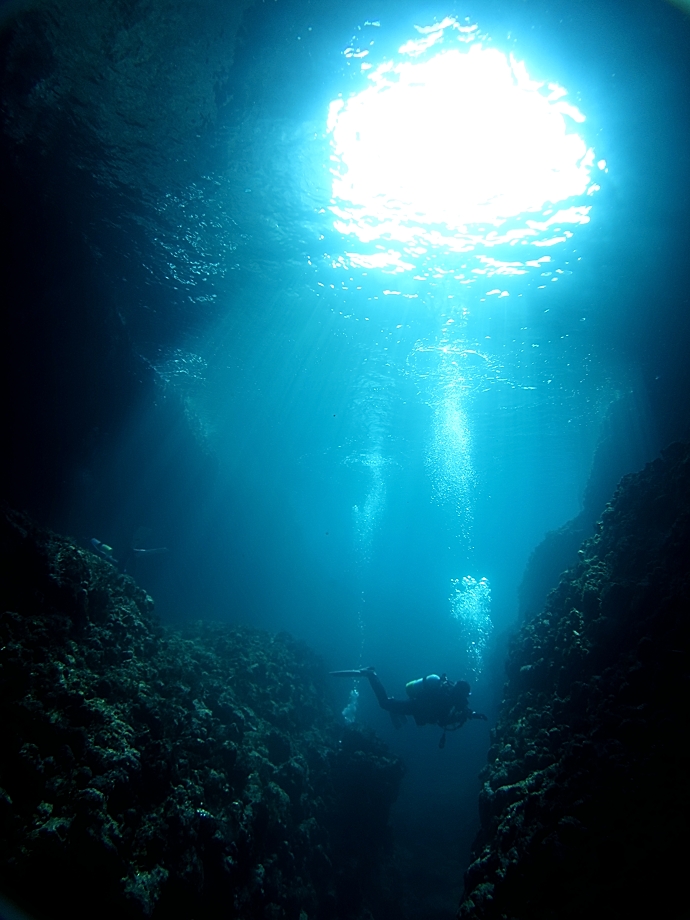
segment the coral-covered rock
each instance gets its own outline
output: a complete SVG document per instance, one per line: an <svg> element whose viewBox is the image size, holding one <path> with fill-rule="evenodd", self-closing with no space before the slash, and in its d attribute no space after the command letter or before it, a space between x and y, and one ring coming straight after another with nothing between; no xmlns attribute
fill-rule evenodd
<svg viewBox="0 0 690 920"><path fill-rule="evenodd" d="M680 734L685 723L688 682L688 599L690 595L690 446L675 445L640 473L623 479L594 536L582 546L577 565L565 574L540 613L524 624L513 643L507 663L508 680L480 797L482 827L465 880L465 896L459 911L460 918L512 918L528 920L590 916L678 915L676 905L682 901L683 861L688 814L688 755Z"/></svg>
<svg viewBox="0 0 690 920"><path fill-rule="evenodd" d="M135 583L104 560L58 536L40 531L22 516L8 512L0 521L3 573L0 622L0 710L4 736L0 751L0 879L4 888L34 911L51 915L68 911L73 918L97 915L128 918L193 916L247 918L361 917L380 899L377 873L387 853L389 807L395 799L402 773L400 764L375 737L339 726L329 705L325 673L317 658L287 635L274 636L244 628L199 624L182 634L165 631L152 618L152 601Z"/></svg>

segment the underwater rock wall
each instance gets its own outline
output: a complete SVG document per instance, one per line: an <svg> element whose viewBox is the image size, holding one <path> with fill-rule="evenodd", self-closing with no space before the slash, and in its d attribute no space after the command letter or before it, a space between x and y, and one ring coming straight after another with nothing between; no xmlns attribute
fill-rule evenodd
<svg viewBox="0 0 690 920"><path fill-rule="evenodd" d="M339 726L329 705L325 674L316 656L287 635L273 636L248 629L199 624L184 635L163 630L152 618L152 601L129 576L66 539L35 528L27 518L9 511L0 517L0 548L3 562L0 625L0 883L4 892L41 916L160 918L187 916L250 918L364 917L387 910L379 876L389 845L388 813L402 778L402 766L372 734Z"/></svg>
<svg viewBox="0 0 690 920"><path fill-rule="evenodd" d="M639 470L650 460L657 456L661 445L657 436L652 435L649 422L629 393L620 396L609 406L604 417L586 488L583 497L582 509L579 514L556 530L548 532L530 555L519 590L519 614L521 620L532 617L543 609L548 594L559 580L561 573L575 564L580 546L593 535L601 513L622 477L631 471ZM667 443L676 438L668 438Z"/></svg>
<svg viewBox="0 0 690 920"><path fill-rule="evenodd" d="M688 621L690 590L690 446L675 444L640 473L623 478L592 539L583 543L576 566L565 573L541 612L523 625L512 645L507 662L508 679L480 796L481 830L465 880L465 895L459 910L459 918L530 918L685 916L684 859L688 822L688 756L685 735L688 692Z"/></svg>

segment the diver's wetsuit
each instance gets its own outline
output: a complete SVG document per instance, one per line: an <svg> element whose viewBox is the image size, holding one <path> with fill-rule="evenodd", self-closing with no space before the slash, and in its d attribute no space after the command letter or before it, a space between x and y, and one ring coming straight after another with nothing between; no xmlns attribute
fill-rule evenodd
<svg viewBox="0 0 690 920"><path fill-rule="evenodd" d="M436 724L444 728L450 725L459 727L472 718L485 719L486 717L471 710L468 705L469 685L465 684L466 692L445 677L427 685L425 677L421 693L416 697L408 699L396 699L388 696L380 680L373 669L362 669L361 676L366 676L376 696L381 708L390 712L395 725L397 716L412 715L417 725Z"/></svg>

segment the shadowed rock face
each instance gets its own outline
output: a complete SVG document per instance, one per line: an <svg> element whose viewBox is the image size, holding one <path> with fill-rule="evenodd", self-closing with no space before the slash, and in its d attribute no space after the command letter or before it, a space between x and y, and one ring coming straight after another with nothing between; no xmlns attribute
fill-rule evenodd
<svg viewBox="0 0 690 920"><path fill-rule="evenodd" d="M316 656L286 635L272 636L251 630L201 624L184 635L162 630L152 619L152 601L131 578L68 540L37 529L24 517L7 513L0 521L0 547L3 564L0 615L0 885L31 911L46 915L141 917L362 917L395 909L381 893L380 871L389 849L388 811L397 794L403 767L372 734L339 727L328 703L324 672Z"/></svg>
<svg viewBox="0 0 690 920"><path fill-rule="evenodd" d="M690 446L674 445L640 473L623 478L593 537L582 545L577 565L565 573L540 614L524 624L513 643L507 663L508 680L480 797L482 827L465 880L465 896L459 911L460 918L572 918L586 916L682 916L685 838L688 813L688 755L681 728L687 723L688 665L688 599L690 595Z"/></svg>

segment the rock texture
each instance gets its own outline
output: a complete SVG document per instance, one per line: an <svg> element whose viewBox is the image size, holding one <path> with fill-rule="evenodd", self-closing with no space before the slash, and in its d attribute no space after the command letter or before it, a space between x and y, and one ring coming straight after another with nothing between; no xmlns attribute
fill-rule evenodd
<svg viewBox="0 0 690 920"><path fill-rule="evenodd" d="M547 534L530 555L519 590L519 611L521 620L530 619L543 609L548 594L559 580L561 573L576 563L580 546L594 534L602 511L623 475L641 468L659 452L658 440L649 432L649 424L629 394L622 394L610 405L602 422L599 440L593 459L589 479L584 493L581 513L558 529Z"/></svg>
<svg viewBox="0 0 690 920"><path fill-rule="evenodd" d="M524 624L513 643L507 663L508 680L480 797L482 828L466 878L459 918L510 918L530 920L594 917L684 916L684 860L688 815L688 750L684 735L688 694L688 621L690 590L690 447L676 444L640 473L624 477L594 536L582 545L577 565L565 573L540 613Z"/></svg>
<svg viewBox="0 0 690 920"><path fill-rule="evenodd" d="M324 673L315 656L286 635L272 636L246 629L200 625L185 635L168 632L154 624L151 599L126 575L68 540L40 530L19 514L7 513L0 521L0 542L3 564L0 625L0 884L33 913L78 917L159 918L187 916L250 918L362 917L388 910L378 877L389 846L388 815L402 775L402 766L375 737L358 730L340 728L328 704Z"/></svg>
<svg viewBox="0 0 690 920"><path fill-rule="evenodd" d="M220 0L206 0L192 8L181 0L123 3L118 0L100 0L86 9L78 0L43 1L15 7L15 16L2 23L0 81L3 91L2 121L6 134L18 147L37 142L47 149L77 134L83 156L100 180L114 186L137 188L144 194L147 186L158 186L165 176L168 182L180 181L203 140L216 125L233 63L237 34L245 11L254 0L225 3Z"/></svg>

